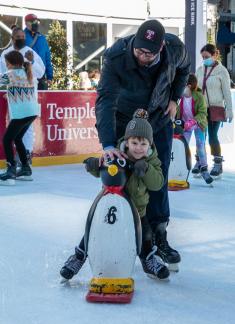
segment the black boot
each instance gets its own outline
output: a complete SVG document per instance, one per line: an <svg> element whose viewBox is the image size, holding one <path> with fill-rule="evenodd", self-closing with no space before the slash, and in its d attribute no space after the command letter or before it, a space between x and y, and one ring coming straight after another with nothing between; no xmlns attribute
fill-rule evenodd
<svg viewBox="0 0 235 324"><path fill-rule="evenodd" d="M204 166L200 168L200 172L202 177L208 185L209 184L210 184L214 181L210 174L209 174L207 166Z"/></svg>
<svg viewBox="0 0 235 324"><path fill-rule="evenodd" d="M30 164L24 164L26 165L22 165L18 171L17 169L16 175L16 179L19 180L27 180L29 181L33 180L31 176L32 176L32 171L29 165Z"/></svg>
<svg viewBox="0 0 235 324"><path fill-rule="evenodd" d="M15 184L16 172L16 167L15 165L11 165L8 161L7 164L6 172L2 173L0 176L1 185L2 184Z"/></svg>
<svg viewBox="0 0 235 324"><path fill-rule="evenodd" d="M223 160L223 157L221 156L214 156L214 165L210 173L211 176L215 178L216 178L220 177L223 172L222 164Z"/></svg>
<svg viewBox="0 0 235 324"><path fill-rule="evenodd" d="M75 249L75 254L70 256L63 266L60 271L60 275L65 279L68 280L78 273L78 272L82 267L86 260L85 252L79 248L77 246Z"/></svg>
<svg viewBox="0 0 235 324"><path fill-rule="evenodd" d="M195 155L196 161L196 162L192 170L192 174L196 177L200 177L200 164L198 155Z"/></svg>
<svg viewBox="0 0 235 324"><path fill-rule="evenodd" d="M168 267L170 271L178 271L178 264L181 260L180 254L175 250L170 247L167 240L167 230L166 232L167 223L165 222L166 223L161 223L157 225L155 233L155 242L158 248L157 253L162 259L164 262L168 264Z"/></svg>

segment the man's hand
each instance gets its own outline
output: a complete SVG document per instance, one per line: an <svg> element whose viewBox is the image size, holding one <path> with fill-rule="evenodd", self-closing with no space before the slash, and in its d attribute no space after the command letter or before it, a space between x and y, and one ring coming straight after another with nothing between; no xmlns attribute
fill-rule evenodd
<svg viewBox="0 0 235 324"><path fill-rule="evenodd" d="M32 51L30 50L28 50L25 54L25 58L30 62L32 62L34 59L34 55Z"/></svg>
<svg viewBox="0 0 235 324"><path fill-rule="evenodd" d="M170 119L171 117L172 122L175 118L177 110L177 106L176 102L171 100L169 103L169 104L165 112L165 115L169 114Z"/></svg>
<svg viewBox="0 0 235 324"><path fill-rule="evenodd" d="M115 148L111 148L109 149L104 150L103 157L104 161L107 161L108 159L112 160L116 157L120 159L126 158L125 159L129 157L123 152L122 152L119 150Z"/></svg>

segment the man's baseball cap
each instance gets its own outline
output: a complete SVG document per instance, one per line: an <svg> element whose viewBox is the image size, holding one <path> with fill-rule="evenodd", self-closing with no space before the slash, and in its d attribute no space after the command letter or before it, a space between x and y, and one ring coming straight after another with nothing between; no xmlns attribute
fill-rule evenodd
<svg viewBox="0 0 235 324"><path fill-rule="evenodd" d="M30 21L39 20L37 16L34 14L29 14L25 16L25 22Z"/></svg>
<svg viewBox="0 0 235 324"><path fill-rule="evenodd" d="M134 48L142 48L147 49L152 52L155 53L159 52L165 37L165 30L163 26L159 21L155 20L148 20L141 24L136 33L133 45Z"/></svg>

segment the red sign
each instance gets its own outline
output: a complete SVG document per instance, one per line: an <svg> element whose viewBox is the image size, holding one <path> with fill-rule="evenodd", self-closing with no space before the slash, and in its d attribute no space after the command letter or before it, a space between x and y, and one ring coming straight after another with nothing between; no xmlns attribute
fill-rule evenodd
<svg viewBox="0 0 235 324"><path fill-rule="evenodd" d="M41 116L37 118L33 125L35 134L34 155L40 157L71 155L77 155L97 153L101 152L101 147L99 143L97 132L95 125L95 106L96 92L68 91L39 91L38 97L41 110ZM1 91L0 96L0 159L4 159L2 143L2 139L7 123L7 101L2 97L5 92Z"/></svg>

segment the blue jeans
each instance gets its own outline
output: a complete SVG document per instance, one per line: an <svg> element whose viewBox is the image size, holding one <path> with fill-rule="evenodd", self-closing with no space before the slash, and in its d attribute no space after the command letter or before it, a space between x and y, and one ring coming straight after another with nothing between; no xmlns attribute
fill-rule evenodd
<svg viewBox="0 0 235 324"><path fill-rule="evenodd" d="M189 144L191 137L192 133L194 132L195 137L196 141L196 150L199 161L201 167L206 166L207 166L207 156L205 146L205 132L203 131L198 127L194 130L189 130L184 132L184 136L188 144Z"/></svg>
<svg viewBox="0 0 235 324"><path fill-rule="evenodd" d="M150 199L148 204L147 209L146 215L151 226L152 230L154 230L156 226L160 223L169 221L170 214L168 194L168 171L170 163L173 135L173 128L171 120L169 123L157 132L154 136L154 143L157 149L158 156L162 164L161 166L163 174L165 180L162 189L158 191L149 191Z"/></svg>

